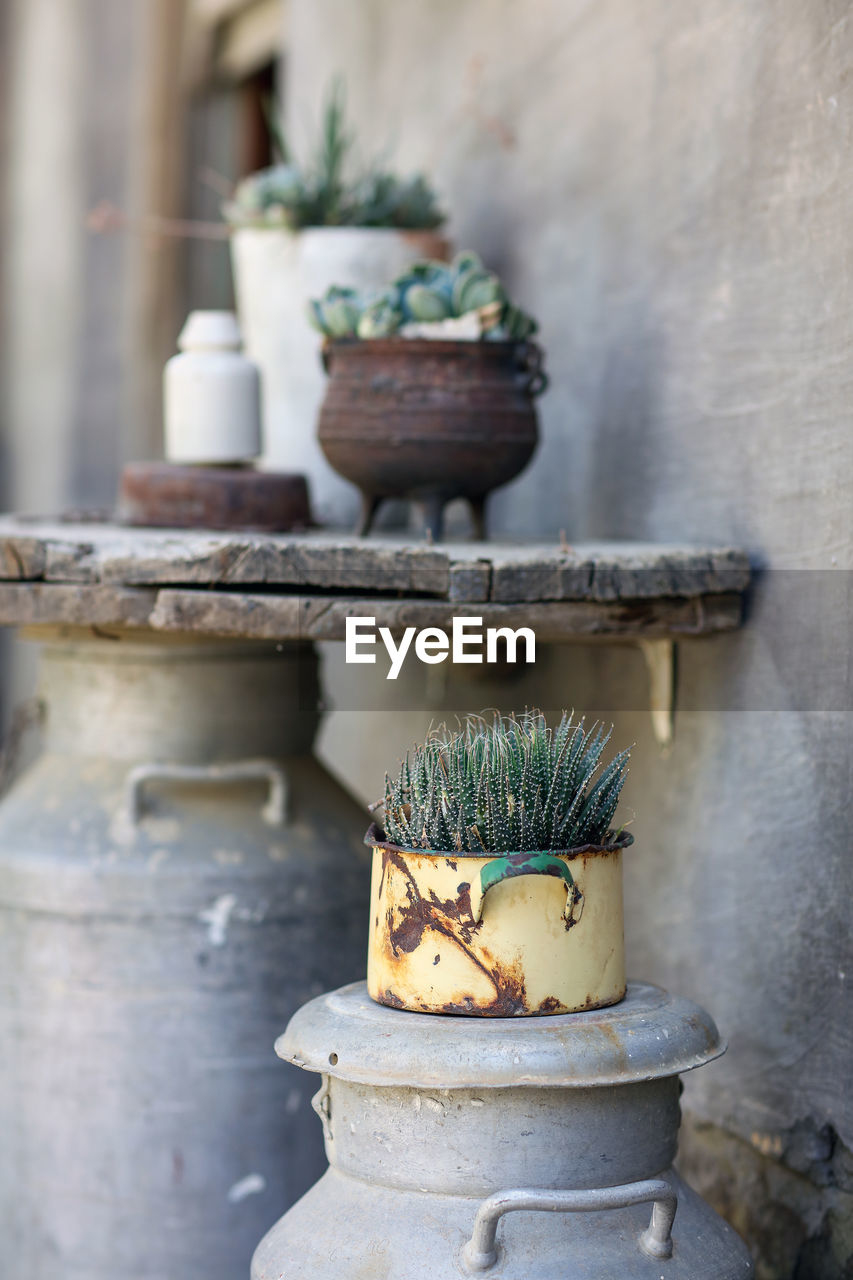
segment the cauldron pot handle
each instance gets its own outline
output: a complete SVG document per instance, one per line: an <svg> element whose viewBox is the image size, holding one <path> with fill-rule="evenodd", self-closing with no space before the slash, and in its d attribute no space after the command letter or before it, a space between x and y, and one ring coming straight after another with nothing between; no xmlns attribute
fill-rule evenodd
<svg viewBox="0 0 853 1280"><path fill-rule="evenodd" d="M481 867L478 884L475 880L471 887L471 907L474 918L478 922L482 917L486 893L494 886L506 880L520 876L537 875L547 875L561 878L566 883L567 897L563 917L568 926L578 922L582 910L583 896L576 884L567 863L556 855L542 852L532 853L522 852L492 858Z"/></svg>
<svg viewBox="0 0 853 1280"><path fill-rule="evenodd" d="M525 392L532 397L540 396L547 388L549 383L548 377L543 368L544 354L541 347L535 342L527 341L519 344L516 356L517 366L521 375L520 384Z"/></svg>
<svg viewBox="0 0 853 1280"><path fill-rule="evenodd" d="M500 1218L508 1212L536 1210L555 1212L590 1212L621 1208L653 1201L652 1215L648 1228L639 1235L638 1244L643 1252L656 1259L666 1259L672 1256L672 1228L677 1206L677 1190L665 1179L651 1179L609 1187L572 1191L529 1189L514 1189L497 1192L483 1201L476 1214L472 1236L463 1248L461 1258L463 1268L470 1273L484 1273L497 1263L496 1232Z"/></svg>

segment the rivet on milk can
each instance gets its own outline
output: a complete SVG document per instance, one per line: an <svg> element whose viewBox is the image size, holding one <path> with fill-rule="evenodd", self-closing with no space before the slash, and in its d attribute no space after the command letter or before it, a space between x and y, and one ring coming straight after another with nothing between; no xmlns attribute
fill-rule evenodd
<svg viewBox="0 0 853 1280"><path fill-rule="evenodd" d="M44 645L40 687L47 709L44 751L0 801L0 1257L10 1278L98 1280L232 1280L246 1274L257 1238L324 1168L321 1135L309 1108L310 1091L296 1069L283 1078L270 1045L292 1011L333 982L350 980L363 970L367 877L358 808L310 754L317 721L317 658L310 646L87 638L71 632Z"/></svg>
<svg viewBox="0 0 853 1280"><path fill-rule="evenodd" d="M330 1169L260 1242L252 1264L251 1280L352 1280L372 1274L403 1280L481 1276L504 1280L746 1280L754 1273L748 1251L739 1238L673 1169L680 1117L678 1076L718 1057L725 1047L711 1018L697 1005L648 984L630 984L624 1001L610 1008L543 1018L462 1018L394 1010L375 1003L360 982L313 1000L296 1014L275 1047L282 1058L322 1077L315 1105L322 1118Z"/></svg>

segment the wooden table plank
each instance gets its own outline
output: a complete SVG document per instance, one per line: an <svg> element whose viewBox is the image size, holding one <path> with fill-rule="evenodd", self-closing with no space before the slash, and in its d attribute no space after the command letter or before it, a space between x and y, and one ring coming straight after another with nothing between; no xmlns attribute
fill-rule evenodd
<svg viewBox="0 0 853 1280"><path fill-rule="evenodd" d="M460 610L453 601L265 595L189 591L167 588L160 590L149 623L154 630L269 639L344 640L347 617L370 617L398 638L407 627L439 627L448 632ZM484 603L472 608L472 616L481 617L484 627L531 627L540 643L599 637L650 638L660 637L687 638L733 630L741 624L742 599L736 592L702 598L627 602L557 602L515 605Z"/></svg>
<svg viewBox="0 0 853 1280"><path fill-rule="evenodd" d="M28 627L33 626L77 626L148 627L156 602L157 590L104 586L85 588L72 584L18 583L0 582L0 626Z"/></svg>
<svg viewBox="0 0 853 1280"><path fill-rule="evenodd" d="M35 521L0 516L0 580L112 586L191 586L215 588L324 590L340 593L369 592L384 596L429 596L460 604L493 602L499 604L571 601L601 602L638 599L681 598L745 591L751 575L747 555L734 549L629 543L589 543L566 547L556 544L447 543L435 546L395 537L359 539L350 534L321 531L298 535L270 535L134 529L110 524L69 524Z"/></svg>
<svg viewBox="0 0 853 1280"><path fill-rule="evenodd" d="M448 631L461 609L456 601L422 598L391 599L371 596L334 596L272 592L219 591L189 587L133 588L104 584L83 585L0 581L0 626L40 627L86 626L278 640L344 640L347 616L375 617L377 626L387 626L397 638L408 627L436 626ZM470 605L470 615L483 618L483 626L532 627L540 643L597 637L649 638L702 636L736 629L741 623L742 597L730 591L703 597L623 601L573 601L506 604L487 602Z"/></svg>
<svg viewBox="0 0 853 1280"><path fill-rule="evenodd" d="M491 583L489 598L498 603L545 600L610 600L683 596L745 590L751 577L748 559L743 552L722 548L707 549L636 543L579 544L566 550L557 547L516 545L511 547L496 546L490 549Z"/></svg>
<svg viewBox="0 0 853 1280"><path fill-rule="evenodd" d="M428 545L403 541L362 541L349 536L235 534L198 531L169 531L134 529L115 525L30 523L3 516L0 520L0 578L88 584L144 585L287 586L447 595L449 588L449 561L446 554Z"/></svg>

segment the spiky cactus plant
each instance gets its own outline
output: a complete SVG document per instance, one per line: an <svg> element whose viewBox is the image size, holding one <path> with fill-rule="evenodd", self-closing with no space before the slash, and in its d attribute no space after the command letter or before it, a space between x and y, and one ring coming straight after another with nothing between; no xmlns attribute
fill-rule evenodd
<svg viewBox="0 0 853 1280"><path fill-rule="evenodd" d="M403 847L474 854L537 851L555 852L590 845L606 846L617 838L611 827L627 771L629 749L623 750L602 766L602 759L612 731L597 723L588 730L565 712L556 730L549 727L542 712L533 709L518 717L467 717L460 730L437 729L407 755L396 778L386 777L383 824L387 839Z"/></svg>

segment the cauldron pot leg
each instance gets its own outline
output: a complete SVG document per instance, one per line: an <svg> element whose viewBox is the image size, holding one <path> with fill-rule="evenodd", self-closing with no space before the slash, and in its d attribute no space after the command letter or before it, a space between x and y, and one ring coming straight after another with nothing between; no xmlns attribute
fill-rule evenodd
<svg viewBox="0 0 853 1280"><path fill-rule="evenodd" d="M486 540L487 536L486 521L486 495L478 495L480 496L470 498L469 501L473 523L474 535L477 540Z"/></svg>
<svg viewBox="0 0 853 1280"><path fill-rule="evenodd" d="M431 495L420 502L423 515L426 532L433 542L440 542L443 535L443 530L445 499L438 495Z"/></svg>
<svg viewBox="0 0 853 1280"><path fill-rule="evenodd" d="M356 536L366 536L369 532L382 499L366 492L361 493L361 509L356 528Z"/></svg>

